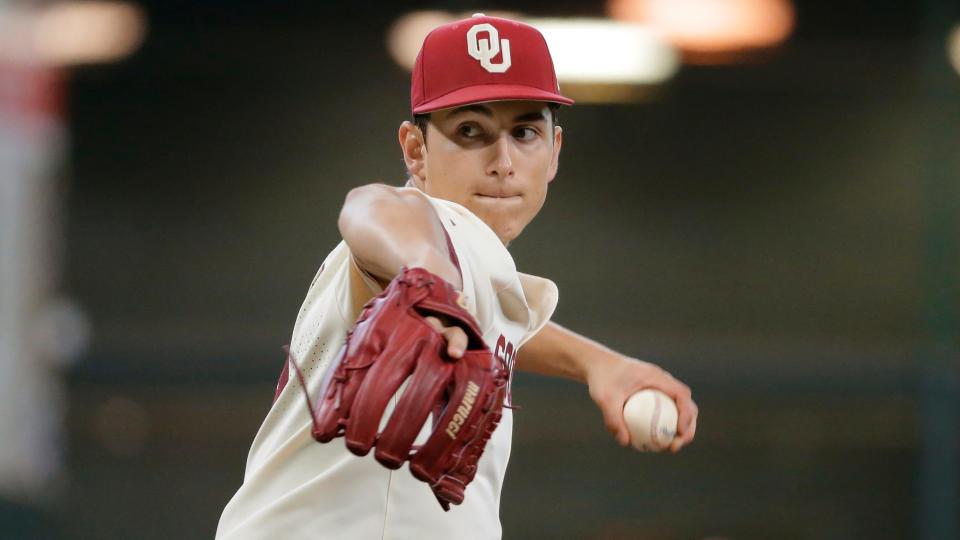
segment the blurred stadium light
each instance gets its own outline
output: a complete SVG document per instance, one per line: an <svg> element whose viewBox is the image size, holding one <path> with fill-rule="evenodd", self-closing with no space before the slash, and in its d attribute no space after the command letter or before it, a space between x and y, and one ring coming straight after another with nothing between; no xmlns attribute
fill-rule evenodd
<svg viewBox="0 0 960 540"><path fill-rule="evenodd" d="M45 61L59 65L66 64L106 62L123 58L135 50L143 40L145 29L144 17L140 8L134 5L115 2L85 1L54 4L39 15L36 32L36 42L38 53Z"/></svg>
<svg viewBox="0 0 960 540"><path fill-rule="evenodd" d="M633 101L643 93L623 90L630 88L645 87L663 83L675 74L679 66L679 55L660 33L644 25L586 18L527 18L509 14L538 28L544 35L553 55L558 78L566 94L581 101ZM388 32L387 43L391 56L404 68L411 70L422 41L430 31L440 25L470 15L433 11L421 11L407 14L397 19ZM491 15L504 15L496 12L487 12Z"/></svg>
<svg viewBox="0 0 960 540"><path fill-rule="evenodd" d="M792 3L788 0L608 0L607 11L616 20L646 24L662 32L675 45L685 53L685 61L693 63L712 63L737 59L746 51L772 47L786 40L794 28L795 14Z"/></svg>
<svg viewBox="0 0 960 540"><path fill-rule="evenodd" d="M660 34L645 26L592 19L529 19L530 23L542 31L554 56L558 78L563 82L590 84L656 84L664 82L675 74L679 66L678 56L673 48Z"/></svg>
<svg viewBox="0 0 960 540"><path fill-rule="evenodd" d="M114 61L127 56L137 49L142 42L146 32L146 24L142 9L136 4L90 0L71 2L59 2L44 6L10 8L0 13L0 61L20 63L36 63L54 66L97 63Z"/></svg>
<svg viewBox="0 0 960 540"><path fill-rule="evenodd" d="M435 28L454 19L449 12L439 11L419 11L405 14L397 19L389 28L386 41L388 50L394 60L401 66L409 71L412 69L420 47L427 34Z"/></svg>
<svg viewBox="0 0 960 540"><path fill-rule="evenodd" d="M956 24L952 29L947 40L947 51L951 64L956 72L960 75L960 24Z"/></svg>

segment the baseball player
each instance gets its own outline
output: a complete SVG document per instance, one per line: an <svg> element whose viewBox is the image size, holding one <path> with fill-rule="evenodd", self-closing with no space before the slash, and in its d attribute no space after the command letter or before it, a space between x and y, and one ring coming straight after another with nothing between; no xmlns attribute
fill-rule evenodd
<svg viewBox="0 0 960 540"><path fill-rule="evenodd" d="M674 452L694 439L697 411L688 388L657 366L625 356L549 321L559 294L550 280L518 272L507 246L539 212L558 167L563 131L556 121L557 108L574 103L560 94L551 57L541 33L524 23L480 14L436 28L424 41L413 71L411 97L413 120L399 126L399 141L409 176L406 188L372 184L353 189L346 197L337 224L344 240L326 257L308 291L294 327L288 363L281 374L273 404L252 444L243 483L220 517L217 539L301 538L370 539L487 539L500 537L499 500L513 436L508 377L517 369L585 382L611 433L622 446L630 442L622 411L625 400L640 388L658 388L675 399L680 412ZM428 395L415 393L441 372L444 382ZM401 424L410 433L395 437L387 432ZM413 366L397 377L394 366L406 362ZM395 386L412 371L406 390ZM304 397L316 400L320 420ZM473 374L457 383L461 367ZM434 447L446 462L425 454ZM422 419L432 409L433 422Z"/></svg>

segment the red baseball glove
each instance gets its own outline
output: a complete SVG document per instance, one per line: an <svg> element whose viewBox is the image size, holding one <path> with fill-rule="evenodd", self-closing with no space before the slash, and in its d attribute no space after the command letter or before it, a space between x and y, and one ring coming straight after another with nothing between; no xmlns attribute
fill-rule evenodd
<svg viewBox="0 0 960 540"><path fill-rule="evenodd" d="M375 458L387 468L396 469L409 459L412 474L430 486L444 510L463 501L465 488L474 478L482 452L501 418L508 371L507 366L490 352L473 317L457 303L459 293L443 279L421 268L404 269L382 293L367 303L355 325L347 334L344 347L326 374L314 418L313 437L323 443L344 435L347 449L363 457L375 446ZM469 344L462 358L452 359L446 353L446 342L442 335L425 321L426 316L435 316L449 326L456 325L467 333ZM408 382L382 432L378 429L386 406L404 381ZM434 416L432 433L420 447L412 445L432 411Z"/></svg>

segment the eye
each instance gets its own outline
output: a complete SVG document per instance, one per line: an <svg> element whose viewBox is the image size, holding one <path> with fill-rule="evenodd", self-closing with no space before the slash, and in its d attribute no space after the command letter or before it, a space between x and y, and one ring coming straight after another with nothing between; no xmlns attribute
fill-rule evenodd
<svg viewBox="0 0 960 540"><path fill-rule="evenodd" d="M514 130L514 137L519 140L526 141L530 141L535 139L539 137L539 132L535 128L528 126L522 126L524 127L519 127Z"/></svg>
<svg viewBox="0 0 960 540"><path fill-rule="evenodd" d="M482 130L477 125L473 124L463 124L457 128L457 133L461 136L467 138L476 138L482 134Z"/></svg>

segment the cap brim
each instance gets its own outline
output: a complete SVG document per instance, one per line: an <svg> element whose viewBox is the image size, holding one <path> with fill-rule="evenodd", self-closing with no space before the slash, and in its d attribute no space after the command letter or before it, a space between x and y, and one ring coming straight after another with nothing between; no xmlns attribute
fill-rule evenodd
<svg viewBox="0 0 960 540"><path fill-rule="evenodd" d="M437 98L421 104L412 110L413 114L421 114L468 104L495 101L524 100L550 102L565 105L572 105L575 101L559 94L545 91L541 89L527 86L517 85L486 84L465 87L454 91Z"/></svg>

